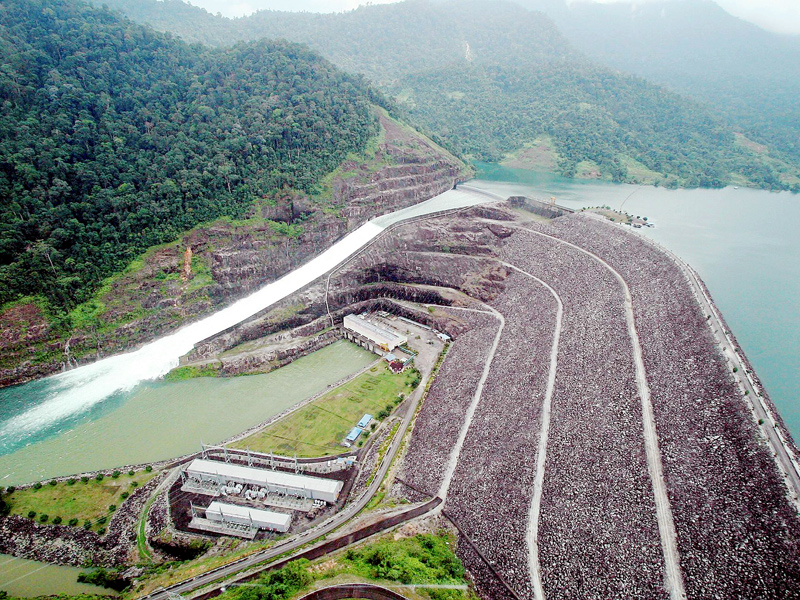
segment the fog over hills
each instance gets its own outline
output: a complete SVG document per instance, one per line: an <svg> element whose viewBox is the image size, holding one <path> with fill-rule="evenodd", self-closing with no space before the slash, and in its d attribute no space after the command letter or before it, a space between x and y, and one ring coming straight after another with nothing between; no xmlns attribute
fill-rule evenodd
<svg viewBox="0 0 800 600"><path fill-rule="evenodd" d="M555 170L565 175L675 185L715 187L733 183L783 190L800 183L785 156L736 137L733 127L701 106L640 79L602 66L574 48L548 16L511 3L473 0L434 2L419 0L359 8L345 13L327 14L263 11L235 20L221 18L176 0L156 1L110 0L110 5L141 21L191 40L220 46L262 37L282 37L307 44L346 70L364 74L396 99L412 118L457 151L477 159L511 160L520 165Z"/></svg>
<svg viewBox="0 0 800 600"><path fill-rule="evenodd" d="M800 109L796 100L800 91L800 36L775 34L731 15L714 2L707 0L688 0L645 3L614 3L572 2L569 6L562 0L518 0L522 5L545 13L552 18L572 44L588 56L612 67L639 75L707 103L746 129L748 135L764 143L774 144L795 156L800 156Z"/></svg>

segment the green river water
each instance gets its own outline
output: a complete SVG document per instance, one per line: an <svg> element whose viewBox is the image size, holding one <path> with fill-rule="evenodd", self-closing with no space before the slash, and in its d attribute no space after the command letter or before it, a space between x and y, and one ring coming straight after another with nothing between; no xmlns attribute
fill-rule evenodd
<svg viewBox="0 0 800 600"><path fill-rule="evenodd" d="M107 404L102 415L87 415L82 421L59 433L0 457L0 472L4 476L0 484L5 486L87 471L172 458L199 450L200 443L216 443L268 419L366 366L377 357L350 342L340 341L268 374L225 378L199 378L176 382L157 381L140 385L134 391Z"/></svg>
<svg viewBox="0 0 800 600"><path fill-rule="evenodd" d="M74 567L49 565L45 563L17 558L11 556L0 554L0 590L6 591L11 597L31 597L45 595L55 595L59 594L70 595L84 594L111 595L114 591L88 584L77 583L77 575L85 569Z"/></svg>

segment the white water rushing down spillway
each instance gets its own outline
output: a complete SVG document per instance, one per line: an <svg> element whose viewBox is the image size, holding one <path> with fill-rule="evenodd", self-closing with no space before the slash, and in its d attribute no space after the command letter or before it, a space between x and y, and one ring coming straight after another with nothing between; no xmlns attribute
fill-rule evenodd
<svg viewBox="0 0 800 600"><path fill-rule="evenodd" d="M180 357L192 350L195 344L253 316L326 274L341 264L374 239L389 226L413 217L484 203L492 199L475 191L451 190L420 204L373 219L352 232L318 256L279 279L212 315L182 328L176 332L149 343L134 351L109 357L87 365L47 378L48 384L45 395L23 412L12 416L0 425L0 440L4 445L22 442L40 432L90 409L116 393L131 390L141 383L161 377L177 366Z"/></svg>

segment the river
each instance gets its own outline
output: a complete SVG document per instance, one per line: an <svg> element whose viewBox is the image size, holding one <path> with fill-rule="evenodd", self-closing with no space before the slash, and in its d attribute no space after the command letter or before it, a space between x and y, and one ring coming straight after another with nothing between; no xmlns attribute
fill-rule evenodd
<svg viewBox="0 0 800 600"><path fill-rule="evenodd" d="M480 164L479 179L469 184L504 196L519 194L546 199L554 195L560 205L575 208L605 205L648 218L656 227L640 230L674 252L696 269L707 285L716 303L751 362L796 440L800 437L800 310L800 196L743 188L678 190L594 181L570 180L551 175L507 168L491 164Z"/></svg>
<svg viewBox="0 0 800 600"><path fill-rule="evenodd" d="M272 417L372 363L375 355L349 342L340 341L267 374L227 378L199 378L176 382L156 381L142 383L129 393L119 393L100 405L97 410L83 413L55 435L50 435L0 457L1 485L9 485L51 478L55 476L163 460L198 451L201 443L217 443Z"/></svg>
<svg viewBox="0 0 800 600"><path fill-rule="evenodd" d="M75 567L53 565L0 554L0 590L7 592L11 597L33 597L45 595L76 595L81 594L104 595L112 595L116 593L111 590L88 584L77 583L77 574L86 570Z"/></svg>
<svg viewBox="0 0 800 600"><path fill-rule="evenodd" d="M222 310L129 353L117 355L39 381L0 390L0 486L93 469L165 458L198 449L200 441L214 442L257 423L299 401L358 367L355 363L342 371L321 373L320 378L290 370L274 378L286 377L301 382L295 387L285 384L286 394L267 394L273 382L258 376L228 380L204 380L167 384L157 380L177 365L180 357L190 351L194 344L252 316L312 282L346 260L391 225L413 217L487 202L486 196L462 191L449 191L423 203L379 217L358 228L318 256L278 280Z"/></svg>

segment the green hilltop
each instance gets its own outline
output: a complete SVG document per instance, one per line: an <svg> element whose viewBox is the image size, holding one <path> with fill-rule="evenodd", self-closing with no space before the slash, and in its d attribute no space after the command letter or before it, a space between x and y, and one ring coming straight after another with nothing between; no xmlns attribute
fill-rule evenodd
<svg viewBox="0 0 800 600"><path fill-rule="evenodd" d="M0 304L28 295L43 295L54 305L69 308L87 299L100 279L120 270L146 248L171 240L200 223L224 216L241 218L254 201L285 187L310 192L350 154L363 151L378 131L373 105L383 100L358 77L344 73L306 47L284 41L244 43L232 48L214 49L189 44L130 21L110 11L67 0L7 0L0 11L0 45L4 59L0 75L0 197Z"/></svg>
<svg viewBox="0 0 800 600"><path fill-rule="evenodd" d="M323 14L262 11L232 21L175 0L109 0L111 5L135 18L192 41L221 45L261 38L284 38L309 45L345 70L363 74L398 101L412 120L440 138L449 148L478 160L515 160L540 139L547 139L548 160L560 174L676 186L720 187L730 184L800 191L800 157L754 142L735 128L727 116L647 81L595 63L575 49L548 16L509 2L480 0L408 1L387 5L365 6L345 13Z"/></svg>

